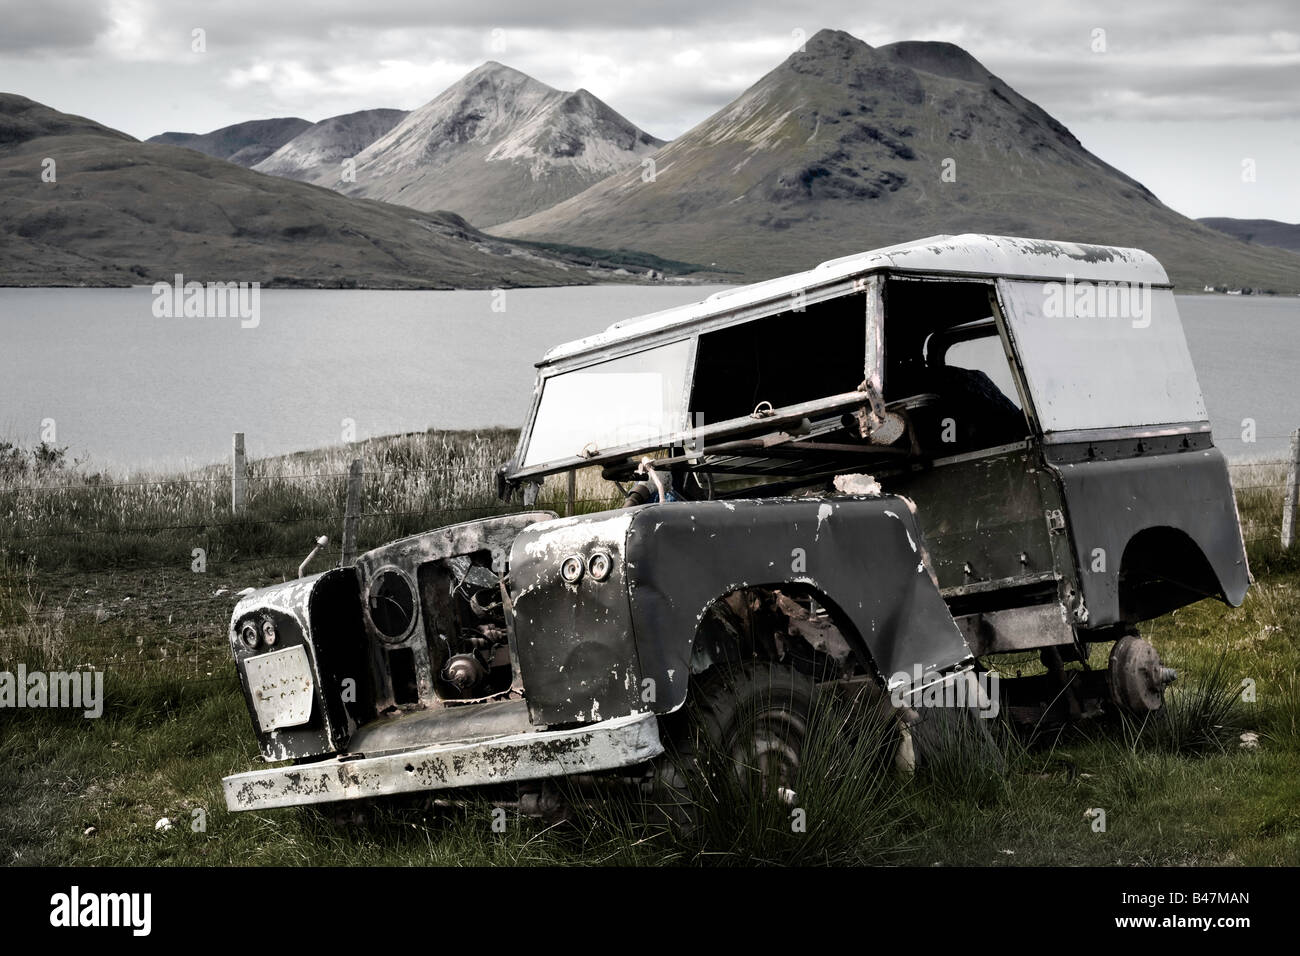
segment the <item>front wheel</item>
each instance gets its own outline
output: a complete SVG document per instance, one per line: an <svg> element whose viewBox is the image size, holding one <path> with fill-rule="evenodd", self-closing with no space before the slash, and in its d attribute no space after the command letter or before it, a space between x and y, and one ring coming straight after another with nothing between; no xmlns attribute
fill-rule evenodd
<svg viewBox="0 0 1300 956"><path fill-rule="evenodd" d="M791 667L765 662L753 662L730 668L717 667L692 680L688 701L681 711L664 719L666 751L656 762L650 788L653 801L676 823L686 823L695 807L706 801L717 802L737 786L748 789L755 785L764 793L791 803L814 704L814 680Z"/></svg>

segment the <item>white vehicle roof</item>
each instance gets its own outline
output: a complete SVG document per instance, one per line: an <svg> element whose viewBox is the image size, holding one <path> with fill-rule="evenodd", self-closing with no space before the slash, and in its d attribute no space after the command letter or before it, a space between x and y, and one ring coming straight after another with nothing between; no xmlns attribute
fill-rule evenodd
<svg viewBox="0 0 1300 956"><path fill-rule="evenodd" d="M691 325L770 300L783 299L801 291L886 269L902 272L1057 280L1138 283L1163 287L1170 284L1165 270L1153 256L1139 249L1036 239L974 234L953 236L940 235L829 260L809 270L719 292L701 301L622 321L609 326L605 331L553 347L539 364L545 365L635 338Z"/></svg>

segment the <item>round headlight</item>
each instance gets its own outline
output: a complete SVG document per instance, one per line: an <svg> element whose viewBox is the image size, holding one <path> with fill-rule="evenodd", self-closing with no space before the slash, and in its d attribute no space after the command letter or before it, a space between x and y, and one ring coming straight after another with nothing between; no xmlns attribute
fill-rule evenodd
<svg viewBox="0 0 1300 956"><path fill-rule="evenodd" d="M268 646L275 646L278 636L274 622L268 618L263 621L261 627L262 638Z"/></svg>
<svg viewBox="0 0 1300 956"><path fill-rule="evenodd" d="M240 640L249 650L254 649L258 646L259 638L259 632L257 627L253 622L247 621L241 627L239 633Z"/></svg>
<svg viewBox="0 0 1300 956"><path fill-rule="evenodd" d="M605 551L596 551L591 554L587 563L587 569L593 579L597 581L602 581L608 578L612 570L613 558Z"/></svg>
<svg viewBox="0 0 1300 956"><path fill-rule="evenodd" d="M571 584L575 583L581 578L584 571L584 564L581 558L576 554L565 559L561 566L561 574L564 581Z"/></svg>
<svg viewBox="0 0 1300 956"><path fill-rule="evenodd" d="M378 572L369 587L368 610L371 621L383 640L392 643L399 643L405 640L414 628L417 604L413 584L405 573L394 567L388 567Z"/></svg>

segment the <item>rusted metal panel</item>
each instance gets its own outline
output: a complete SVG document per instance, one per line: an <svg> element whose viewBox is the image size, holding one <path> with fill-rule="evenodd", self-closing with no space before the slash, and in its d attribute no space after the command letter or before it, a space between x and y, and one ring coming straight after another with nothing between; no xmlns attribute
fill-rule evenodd
<svg viewBox="0 0 1300 956"><path fill-rule="evenodd" d="M368 674L355 570L342 568L253 592L239 601L232 615L229 636L236 667L264 760L272 761L334 752L344 747L354 726L369 717ZM259 695L272 691L256 674L250 675L246 662L274 651L286 652L297 647L307 656L311 681L308 721L264 727L258 724ZM259 631L258 644L250 648L240 637L244 623L253 623ZM343 679L355 679L358 692L354 701L343 701L340 691ZM275 643L270 646L260 632L266 621L275 627Z"/></svg>
<svg viewBox="0 0 1300 956"><path fill-rule="evenodd" d="M621 510L561 519L534 525L518 535L511 553L511 585L515 639L533 721L541 725L591 722L642 711L640 670L629 605L628 563L625 552L626 535L638 509ZM610 558L610 569L602 580L588 570L593 555L599 552ZM576 580L565 580L564 563L574 558L582 568Z"/></svg>
<svg viewBox="0 0 1300 956"><path fill-rule="evenodd" d="M1074 630L1066 620L1066 613L1060 604L1054 602L1048 604L962 615L955 618L975 656L1009 652L1072 644L1075 640Z"/></svg>
<svg viewBox="0 0 1300 956"><path fill-rule="evenodd" d="M585 721L639 711L672 712L684 701L697 627L710 604L737 588L785 583L805 584L842 610L862 640L868 668L886 677L900 671L943 671L971 658L937 590L910 504L901 498L833 497L654 504L534 526L521 535L512 554L516 630L532 718L539 724ZM615 559L616 571L605 582L564 583L558 569L568 555L586 555L592 549L607 550Z"/></svg>
<svg viewBox="0 0 1300 956"><path fill-rule="evenodd" d="M227 808L232 811L269 809L278 807L385 796L396 794L514 782L615 769L641 763L663 753L655 716L641 713L572 729L530 732L469 742L440 744L392 754L260 770L226 777L222 782Z"/></svg>
<svg viewBox="0 0 1300 956"><path fill-rule="evenodd" d="M1082 604L1076 623L1092 628L1146 618L1121 613L1121 586L1129 547L1145 532L1158 550L1164 577L1178 581L1177 568L1202 555L1214 577L1207 588L1188 587L1188 595L1174 606L1191 603L1201 597L1220 595L1231 606L1241 606L1249 583L1249 570L1227 464L1222 452L1211 446L1182 450L1182 439L1167 438L1162 445L1148 440L1142 453L1126 456L1113 446L1077 446L1057 450L1049 460L1061 483L1068 512L1070 538L1079 575Z"/></svg>
<svg viewBox="0 0 1300 956"><path fill-rule="evenodd" d="M710 604L737 588L788 583L807 585L840 611L860 639L867 670L886 680L898 672L942 672L970 661L971 654L939 594L910 503L899 497L782 498L648 505L638 509L628 536L628 574L641 675L655 682L656 700L647 705L664 714L684 702L696 629Z"/></svg>
<svg viewBox="0 0 1300 956"><path fill-rule="evenodd" d="M1023 444L1006 450L996 449L937 462L929 469L897 475L881 482L888 492L906 495L915 501L940 586L944 589L967 587L981 582L998 581L1005 587L1054 570L1046 514L1060 502L1044 502L1036 475L1038 455Z"/></svg>

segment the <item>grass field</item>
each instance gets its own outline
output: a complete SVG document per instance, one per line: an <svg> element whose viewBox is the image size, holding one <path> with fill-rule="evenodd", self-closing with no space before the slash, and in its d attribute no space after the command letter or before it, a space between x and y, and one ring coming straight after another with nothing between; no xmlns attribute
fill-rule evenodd
<svg viewBox="0 0 1300 956"><path fill-rule="evenodd" d="M955 745L945 760L909 778L889 771L866 734L838 734L836 721L861 719L832 709L822 716L833 732L816 734L797 790L806 828L792 829L789 807L729 788L688 835L649 823L635 795L621 793L575 809L574 821L552 825L508 814L501 833L490 796L453 809L390 804L359 824L340 826L312 809L233 815L224 810L219 779L261 763L224 637L236 591L291 578L318 534L332 538L315 570L335 561L348 462L360 453L367 475L360 548L423 529L502 511L491 486L492 469L512 451L516 433L501 430L403 436L252 463L247 511L237 521L229 515L229 470L218 467L182 476L106 478L51 460L0 454L0 670L96 668L105 671L105 710L98 721L64 710L0 710L0 860L10 864L250 865L471 864L605 864L896 863L919 864L1279 865L1300 863L1300 556L1280 549L1281 471L1269 466L1233 469L1255 583L1240 610L1207 601L1148 624L1143 631L1181 675L1169 696L1169 718L1141 727L1116 721L1094 723L1030 745L1000 735L1008 772L993 774ZM589 509L607 504L610 489L584 474L578 493ZM1095 831L1086 813L1105 810L1106 831ZM1254 701L1241 700L1241 681L1253 681ZM1033 663L1008 658L999 666L1028 669ZM558 501L559 487L548 487L542 500Z"/></svg>

